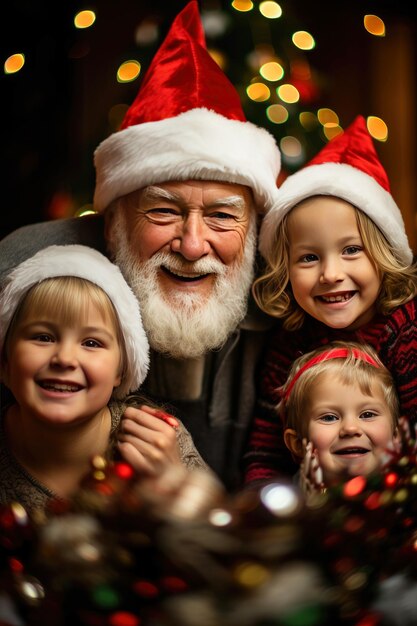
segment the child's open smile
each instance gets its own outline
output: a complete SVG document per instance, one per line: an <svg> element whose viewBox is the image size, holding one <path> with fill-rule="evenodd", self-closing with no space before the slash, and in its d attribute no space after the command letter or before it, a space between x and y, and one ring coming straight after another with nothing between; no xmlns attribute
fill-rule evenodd
<svg viewBox="0 0 417 626"><path fill-rule="evenodd" d="M381 283L381 279L375 266L365 252L356 221L355 211L353 207L343 200L329 196L317 196L302 202L292 210L288 219L289 239L290 278L293 295L300 307L313 317L332 328L354 329L371 320L375 313L375 306Z"/></svg>

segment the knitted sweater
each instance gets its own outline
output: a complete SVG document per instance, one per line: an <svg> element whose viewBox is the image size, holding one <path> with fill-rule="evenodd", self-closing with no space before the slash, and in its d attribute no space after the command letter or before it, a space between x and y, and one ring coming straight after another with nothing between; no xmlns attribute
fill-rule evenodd
<svg viewBox="0 0 417 626"><path fill-rule="evenodd" d="M3 417L5 413L5 408L0 421L0 506L13 502L18 502L29 512L39 509L43 509L50 499L60 499L57 495L28 472L17 460L8 446L6 435L3 426ZM195 448L191 436L180 422L177 432L177 439L182 462L188 469L201 468L210 470ZM110 459L114 459L117 455L116 443L118 430L122 416L127 405L123 402L111 401L109 405L111 416L111 427L108 450L106 456Z"/></svg>
<svg viewBox="0 0 417 626"><path fill-rule="evenodd" d="M412 428L417 424L417 334L416 319L417 297L407 303L397 308L388 316L377 315L370 323L354 331L332 329L309 316L300 330L290 332L280 328L271 336L261 369L258 391L258 398L247 451L244 457L245 467L245 484L268 479L281 475L291 476L296 472L297 468L283 440L283 427L276 410L276 406L279 401L278 388L285 383L292 363L299 356L335 340L355 341L373 346L382 361L392 374L399 397L401 414L407 418Z"/></svg>

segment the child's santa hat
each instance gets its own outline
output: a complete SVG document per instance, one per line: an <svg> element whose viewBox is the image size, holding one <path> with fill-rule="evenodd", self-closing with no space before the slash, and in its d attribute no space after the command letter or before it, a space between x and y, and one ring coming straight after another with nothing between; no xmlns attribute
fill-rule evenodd
<svg viewBox="0 0 417 626"><path fill-rule="evenodd" d="M280 153L273 136L265 130L247 121L243 112L237 91L208 53L196 0L191 0L176 18L147 72L135 101L127 112L121 129L102 142L95 151L96 183L94 202L96 210L103 211L114 199L151 184L194 179L238 183L252 188L258 210L262 212L269 209L276 196L276 183L280 168Z"/></svg>
<svg viewBox="0 0 417 626"><path fill-rule="evenodd" d="M390 244L397 257L406 265L412 264L413 254L409 246L401 213L390 192L390 187L387 175L379 159L366 126L366 120L359 115L346 130L329 142L306 166L286 179L278 190L279 195L276 203L264 219L261 229L259 247L263 256L267 258L272 250L277 226L286 214L296 205L308 197L320 195L328 195L340 198L355 206L368 216L382 232Z"/></svg>
<svg viewBox="0 0 417 626"><path fill-rule="evenodd" d="M149 345L142 323L138 301L117 266L96 250L82 245L54 245L43 249L16 267L6 278L0 296L0 356L2 351L7 330L18 305L31 287L49 278L68 276L83 278L98 286L106 293L113 305L117 314L125 346L126 360L124 375L121 383L114 391L114 397L122 398L130 392L138 389L146 377L149 364Z"/></svg>

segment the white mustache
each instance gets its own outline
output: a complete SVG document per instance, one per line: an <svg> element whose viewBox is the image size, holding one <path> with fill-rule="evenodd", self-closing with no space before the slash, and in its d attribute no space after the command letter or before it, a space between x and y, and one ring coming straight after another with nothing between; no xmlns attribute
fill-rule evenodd
<svg viewBox="0 0 417 626"><path fill-rule="evenodd" d="M215 259L209 258L202 258L194 262L189 263L185 263L183 259L176 255L164 252L159 252L146 262L155 269L158 269L162 266L173 272L180 272L198 274L216 274L220 276L225 275L227 268L223 263Z"/></svg>

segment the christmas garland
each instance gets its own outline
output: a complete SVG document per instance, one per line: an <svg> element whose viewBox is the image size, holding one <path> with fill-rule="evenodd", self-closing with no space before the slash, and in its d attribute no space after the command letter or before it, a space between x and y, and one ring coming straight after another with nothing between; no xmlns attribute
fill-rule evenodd
<svg viewBox="0 0 417 626"><path fill-rule="evenodd" d="M330 626L339 625L372 626L417 625L417 448L415 438L404 432L401 449L389 451L381 473L366 477L358 476L324 492L307 496L285 479L227 496L214 477L198 470L162 486L139 477L127 463L106 464L103 459L93 459L92 470L71 502L53 501L44 513L29 515L17 502L0 509L0 568L2 595L12 606L15 621L1 623L50 626Z"/></svg>

